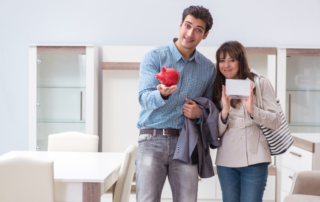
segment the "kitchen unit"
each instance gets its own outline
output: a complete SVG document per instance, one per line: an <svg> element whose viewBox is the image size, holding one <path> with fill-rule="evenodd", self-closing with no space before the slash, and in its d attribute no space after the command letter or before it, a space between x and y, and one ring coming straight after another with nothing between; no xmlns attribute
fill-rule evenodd
<svg viewBox="0 0 320 202"><path fill-rule="evenodd" d="M277 47L277 80L276 91L284 112L286 116L290 131L295 138L295 142L288 152L276 158L276 163L278 170L277 175L281 180L277 180L277 201L282 201L289 191L291 186L291 178L295 172L306 170L315 170L320 169L316 160L315 157L319 158L315 147L320 134L320 104L320 84L319 80L320 72L320 48L310 47ZM312 144L314 149L307 149L300 144L301 141L310 141L306 144Z"/></svg>
<svg viewBox="0 0 320 202"><path fill-rule="evenodd" d="M75 131L94 135L98 135L98 50L96 46L92 45L29 45L29 150L39 150L43 151L47 150L48 139L48 135L53 134L70 131Z"/></svg>
<svg viewBox="0 0 320 202"><path fill-rule="evenodd" d="M292 135L295 141L293 145L282 157L282 166L281 183L282 181L281 190L281 202L282 202L285 197L289 194L291 188L293 176L296 172L303 171L320 170L320 133L293 133Z"/></svg>
<svg viewBox="0 0 320 202"><path fill-rule="evenodd" d="M138 119L138 115L140 111L140 105L138 101L138 93L139 71L140 63L145 53L155 48L151 46L103 46L103 60L101 66L103 73L103 148L102 152L119 152L124 151L127 146L137 142L139 131L136 126ZM270 79L272 85L275 87L276 71L276 58L277 48L267 47L246 47L249 62L249 66ZM222 195L217 174L216 176L208 179L199 179L198 197L198 201L214 202L222 201ZM275 201L276 168L271 164L269 170L268 181L264 197L264 202L271 202ZM196 47L200 52L216 64L215 55L218 47ZM162 194L161 201L172 201L172 196L168 179L165 183ZM135 181L132 187L131 200L135 202ZM102 200L106 202L112 200L111 193L108 197L107 193ZM215 162L216 150L211 150L212 161Z"/></svg>

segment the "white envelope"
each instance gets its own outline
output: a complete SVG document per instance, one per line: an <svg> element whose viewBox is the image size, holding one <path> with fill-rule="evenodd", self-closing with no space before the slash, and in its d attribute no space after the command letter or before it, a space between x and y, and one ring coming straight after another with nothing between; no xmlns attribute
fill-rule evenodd
<svg viewBox="0 0 320 202"><path fill-rule="evenodd" d="M251 84L250 80L231 79L226 79L226 96L230 95L230 99L244 99L244 97L249 98L250 94L250 84Z"/></svg>

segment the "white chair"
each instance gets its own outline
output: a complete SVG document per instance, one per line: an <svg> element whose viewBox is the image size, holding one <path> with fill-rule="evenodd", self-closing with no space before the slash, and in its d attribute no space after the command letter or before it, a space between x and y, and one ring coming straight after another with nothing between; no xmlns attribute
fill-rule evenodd
<svg viewBox="0 0 320 202"><path fill-rule="evenodd" d="M113 202L129 202L133 178L135 171L135 161L137 153L137 145L131 145L126 149L125 154L125 156L122 162L117 182L116 181L115 189L113 192ZM105 202L110 200L112 189L111 189L104 194L103 194L101 198L101 202ZM112 202L112 197L111 200Z"/></svg>
<svg viewBox="0 0 320 202"><path fill-rule="evenodd" d="M96 135L91 135L78 132L64 132L66 133L53 134L48 136L48 151L61 151L80 152L98 152L98 145L99 137Z"/></svg>
<svg viewBox="0 0 320 202"><path fill-rule="evenodd" d="M0 201L7 202L54 202L54 183L53 162L51 161L26 157L14 157L10 158L2 158L0 161Z"/></svg>
<svg viewBox="0 0 320 202"><path fill-rule="evenodd" d="M65 133L53 134L48 136L48 151L54 151L75 152L98 152L98 143L99 137L95 135L86 134L78 132L63 132ZM78 193L82 193L82 187L81 183L73 183L59 182L55 182L55 187L56 193L55 197L57 201L75 201L82 200L76 195L71 195L67 192Z"/></svg>

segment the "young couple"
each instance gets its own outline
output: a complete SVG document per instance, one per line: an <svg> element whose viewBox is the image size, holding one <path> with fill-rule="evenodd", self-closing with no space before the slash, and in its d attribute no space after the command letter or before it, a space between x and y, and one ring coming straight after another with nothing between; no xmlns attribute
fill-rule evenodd
<svg viewBox="0 0 320 202"><path fill-rule="evenodd" d="M173 159L180 132L183 126L185 118L194 119L197 125L201 119L202 111L193 99L203 97L213 101L219 111L218 124L217 123L221 145L218 149L216 160L217 172L220 182L224 202L258 202L262 200L268 174L268 164L272 162L268 144L259 126L261 124L271 129L276 129L280 127L280 117L273 89L269 81L249 68L244 47L236 41L223 43L216 53L216 61L211 61L196 50L196 46L207 37L214 21L208 9L198 6L190 6L184 10L182 20L179 27L180 33L178 39L174 39L168 45L159 47L147 53L141 63L139 87L139 101L142 107L137 125L140 130L138 151L136 161L137 202L160 202L161 192L167 176L171 187L174 202L197 202L198 178L198 166L184 163ZM249 79L252 83L250 87L251 93L249 99L237 100L230 100L225 94L225 79ZM176 87L162 87L155 75L160 72L163 65L180 71L180 80ZM265 109L259 109L254 98L255 92L254 76L260 76L261 93ZM212 62L216 62L216 70Z"/></svg>

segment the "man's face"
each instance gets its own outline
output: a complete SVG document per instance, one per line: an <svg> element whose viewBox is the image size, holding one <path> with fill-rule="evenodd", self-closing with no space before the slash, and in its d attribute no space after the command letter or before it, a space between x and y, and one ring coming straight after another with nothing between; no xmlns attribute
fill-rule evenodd
<svg viewBox="0 0 320 202"><path fill-rule="evenodd" d="M195 49L198 44L199 44L201 40L206 38L209 32L205 33L206 24L203 20L194 18L192 15L187 15L184 21L185 22L181 22L179 29L180 30L179 39L181 46L187 49Z"/></svg>

